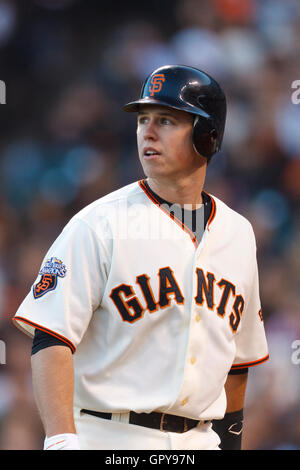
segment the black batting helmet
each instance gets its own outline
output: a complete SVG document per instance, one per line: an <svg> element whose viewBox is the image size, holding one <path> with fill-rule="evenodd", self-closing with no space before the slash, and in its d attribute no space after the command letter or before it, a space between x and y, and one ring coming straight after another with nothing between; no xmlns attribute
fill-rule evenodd
<svg viewBox="0 0 300 470"><path fill-rule="evenodd" d="M170 107L190 113L195 115L193 134L193 143L196 150L199 154L209 159L220 150L224 131L226 116L226 100L224 92L218 83L206 73L193 67L181 65L166 65L155 70L146 78L141 91L140 99L126 104L123 109L128 112L137 112L141 104L153 104Z"/></svg>

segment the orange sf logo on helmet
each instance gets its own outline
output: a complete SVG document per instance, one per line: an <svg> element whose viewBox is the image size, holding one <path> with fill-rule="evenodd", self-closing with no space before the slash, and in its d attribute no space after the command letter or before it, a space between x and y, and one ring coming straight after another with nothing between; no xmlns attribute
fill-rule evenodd
<svg viewBox="0 0 300 470"><path fill-rule="evenodd" d="M162 86L162 82L166 81L165 80L165 78L164 74L156 74L152 77L151 81L151 85L153 85L149 87L150 95L152 98L154 95L154 93L157 93L161 91Z"/></svg>

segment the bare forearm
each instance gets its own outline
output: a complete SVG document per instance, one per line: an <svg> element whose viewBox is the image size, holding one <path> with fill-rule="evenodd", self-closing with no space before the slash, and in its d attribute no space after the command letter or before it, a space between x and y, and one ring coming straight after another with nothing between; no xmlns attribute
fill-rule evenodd
<svg viewBox="0 0 300 470"><path fill-rule="evenodd" d="M226 413L234 412L243 409L244 405L248 375L247 373L239 375L228 375L227 382L226 380L225 388L227 399L227 408Z"/></svg>
<svg viewBox="0 0 300 470"><path fill-rule="evenodd" d="M64 433L76 433L73 415L73 393L74 387L73 364L72 353L68 347L60 346L52 346L41 350L34 354L31 359L32 367L33 386L35 398L38 407L45 432L48 437L54 435Z"/></svg>
<svg viewBox="0 0 300 470"><path fill-rule="evenodd" d="M225 417L221 420L213 420L213 428L221 439L220 448L224 450L240 450L242 443L243 415L243 411L248 374L246 373L236 375L228 375L225 387L227 399L227 407Z"/></svg>

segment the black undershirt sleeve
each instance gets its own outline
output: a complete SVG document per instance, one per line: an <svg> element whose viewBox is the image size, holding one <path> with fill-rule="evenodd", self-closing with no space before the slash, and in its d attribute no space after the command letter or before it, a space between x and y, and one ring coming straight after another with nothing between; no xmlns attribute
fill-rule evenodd
<svg viewBox="0 0 300 470"><path fill-rule="evenodd" d="M36 353L40 350L51 346L57 345L66 346L70 347L71 351L72 351L71 347L68 344L61 340L55 337L50 334L45 332L38 329L37 330L36 328L35 333L33 340L31 354L32 355Z"/></svg>
<svg viewBox="0 0 300 470"><path fill-rule="evenodd" d="M246 373L248 373L248 368L243 368L239 369L233 369L229 371L228 375L240 375Z"/></svg>

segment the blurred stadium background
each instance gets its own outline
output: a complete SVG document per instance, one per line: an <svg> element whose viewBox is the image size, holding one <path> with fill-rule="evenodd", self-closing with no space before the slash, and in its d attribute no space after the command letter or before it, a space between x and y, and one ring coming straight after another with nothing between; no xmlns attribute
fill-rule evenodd
<svg viewBox="0 0 300 470"><path fill-rule="evenodd" d="M0 79L6 83L6 105L0 106L0 338L6 344L6 364L0 364L0 449L41 449L43 432L32 394L30 363L31 341L12 326L10 320L35 278L45 252L72 215L91 201L143 176L138 162L135 141L135 117L122 112L122 105L138 95L142 81L154 67L169 63L194 65L212 74L223 86L228 96L228 117L223 150L210 164L205 188L252 221L257 240L262 304L270 352L269 363L250 369L245 411L244 449L300 449L300 363L300 355L293 347L300 338L299 292L300 250L299 199L300 193L300 106L292 102L292 82L300 78L300 0L162 0L119 2L81 0L46 0L26 1L0 0Z"/></svg>

